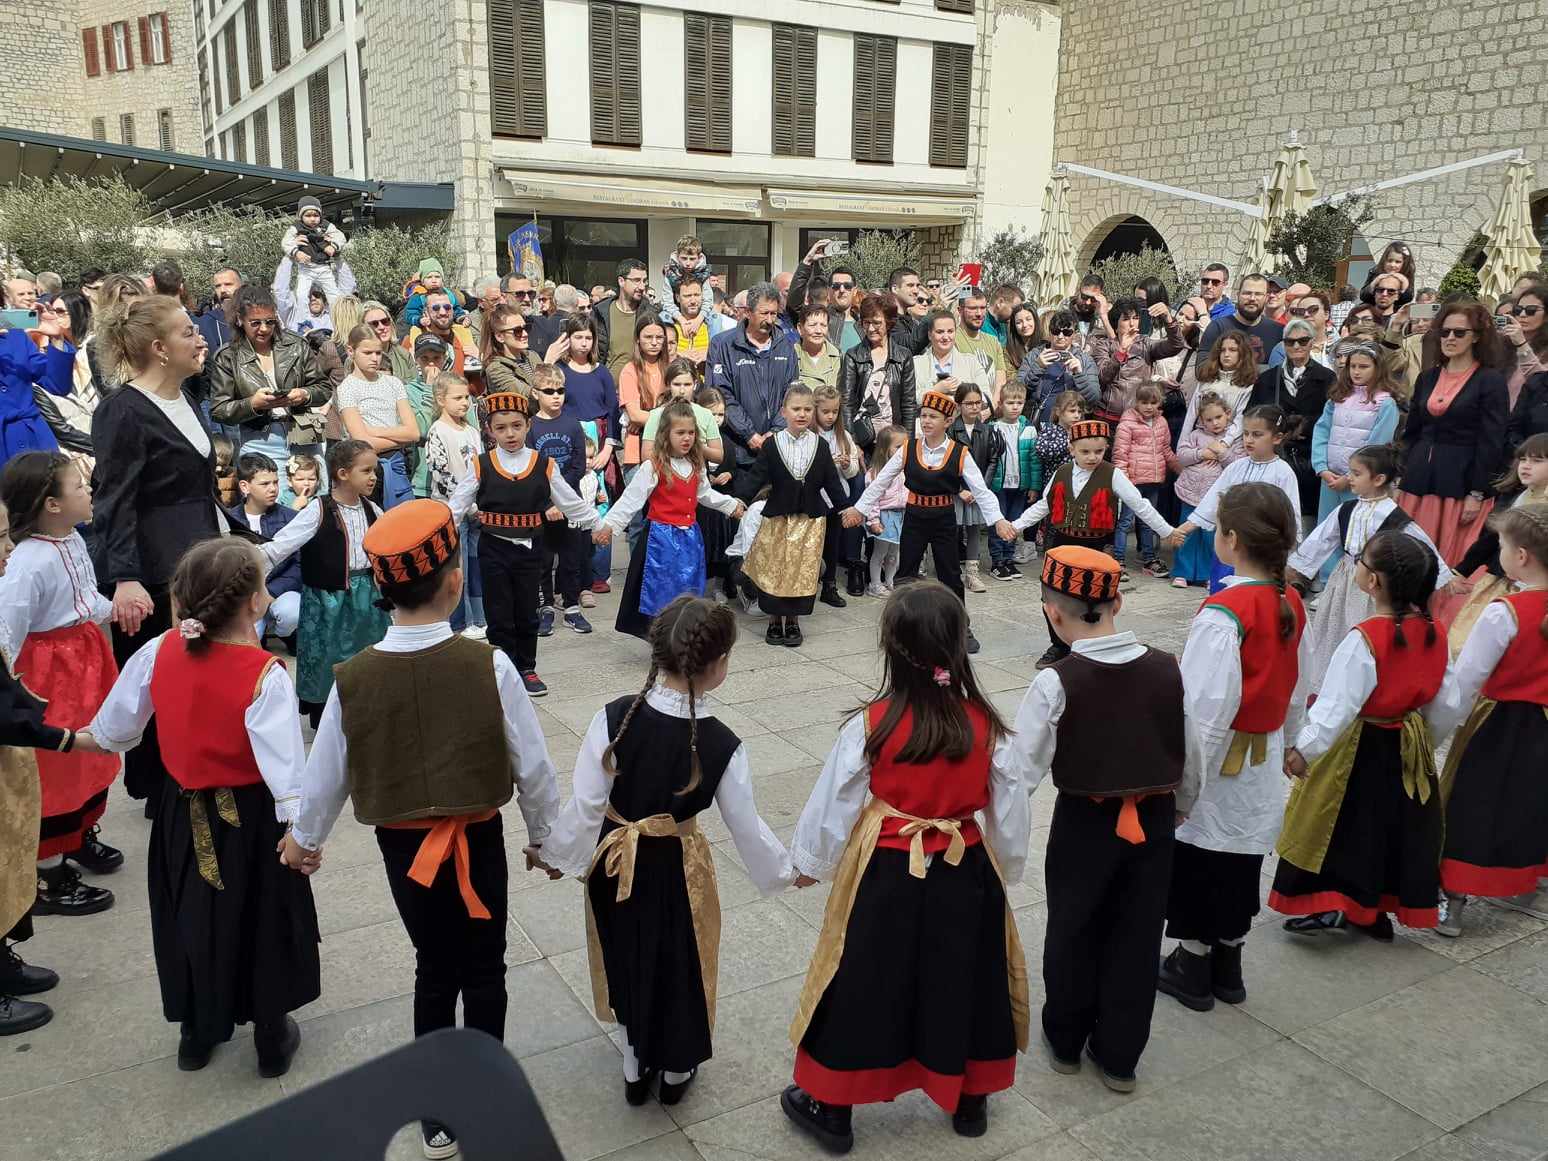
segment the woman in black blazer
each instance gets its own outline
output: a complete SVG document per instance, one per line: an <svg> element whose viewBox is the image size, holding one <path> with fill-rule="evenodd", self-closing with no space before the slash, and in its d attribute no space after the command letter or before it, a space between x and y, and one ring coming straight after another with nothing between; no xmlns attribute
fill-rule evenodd
<svg viewBox="0 0 1548 1161"><path fill-rule="evenodd" d="M838 386L845 410L845 427L869 457L874 447L876 430L885 425L899 426L912 437L917 401L912 351L888 336L898 313L897 300L888 292L869 295L859 308L858 317L862 341L845 352L840 361Z"/></svg>
<svg viewBox="0 0 1548 1161"><path fill-rule="evenodd" d="M1400 504L1428 534L1448 564L1459 561L1480 532L1493 504L1493 482L1505 466L1508 399L1505 353L1489 312L1478 303L1460 303L1447 307L1424 338L1424 370L1419 376L1404 432L1405 455Z"/></svg>
<svg viewBox="0 0 1548 1161"><path fill-rule="evenodd" d="M181 388L184 381L198 374L208 353L205 341L186 311L172 298L157 296L126 301L122 310L98 322L99 345L117 367L121 385L101 402L93 417L94 442L92 555L99 585L112 599L114 656L121 666L143 645L171 627L170 581L181 556L192 544L221 534L211 437L197 406ZM126 756L125 786L132 797L148 799L149 816L165 779L152 721L140 744Z"/></svg>
<svg viewBox="0 0 1548 1161"><path fill-rule="evenodd" d="M1507 451L1513 455L1516 448L1530 436L1548 432L1548 372L1539 372L1527 378L1509 418L1507 436Z"/></svg>
<svg viewBox="0 0 1548 1161"><path fill-rule="evenodd" d="M1270 367L1259 376L1249 399L1249 406L1272 405L1279 407L1290 421L1285 426L1286 436L1281 446L1281 454L1297 474L1302 516L1317 516L1320 498L1320 480L1311 463L1311 443L1314 427L1323 414L1327 392L1335 381L1335 372L1310 356L1315 329L1306 320L1297 318L1286 324L1283 341L1285 356L1284 362Z"/></svg>

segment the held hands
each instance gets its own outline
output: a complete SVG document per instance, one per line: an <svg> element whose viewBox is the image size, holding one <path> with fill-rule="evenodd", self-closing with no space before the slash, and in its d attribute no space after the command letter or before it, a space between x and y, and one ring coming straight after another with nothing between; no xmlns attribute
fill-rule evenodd
<svg viewBox="0 0 1548 1161"><path fill-rule="evenodd" d="M1460 517L1461 523L1470 524L1478 517L1482 509L1483 501L1475 496L1470 495L1464 500Z"/></svg>
<svg viewBox="0 0 1548 1161"><path fill-rule="evenodd" d="M593 543L600 546L604 546L609 544L612 538L612 528L606 524L601 524L593 531L592 536Z"/></svg>
<svg viewBox="0 0 1548 1161"><path fill-rule="evenodd" d="M844 510L840 513L840 520L843 527L848 528L853 528L858 527L863 523L864 518L855 507L851 507Z"/></svg>
<svg viewBox="0 0 1548 1161"><path fill-rule="evenodd" d="M153 602L145 588L138 581L126 580L118 582L114 592L112 620L124 633L132 636L138 632L143 621L153 610Z"/></svg>
<svg viewBox="0 0 1548 1161"><path fill-rule="evenodd" d="M298 843L288 829L276 848L281 864L305 876L310 876L319 869L322 856L321 849L309 850Z"/></svg>
<svg viewBox="0 0 1548 1161"><path fill-rule="evenodd" d="M884 529L882 523L879 518L870 521L866 524L866 528L873 534L880 535Z"/></svg>
<svg viewBox="0 0 1548 1161"><path fill-rule="evenodd" d="M747 445L751 451L756 451L760 450L767 437L761 433L756 433L748 438Z"/></svg>
<svg viewBox="0 0 1548 1161"><path fill-rule="evenodd" d="M545 512L545 519L551 522L556 522L564 519L563 513L555 506L550 506Z"/></svg>
<svg viewBox="0 0 1548 1161"><path fill-rule="evenodd" d="M996 535L1003 541L1014 541L1020 536L1014 525L1009 521L1002 518L994 526Z"/></svg>
<svg viewBox="0 0 1548 1161"><path fill-rule="evenodd" d="M540 856L541 844L527 846L523 848L527 871L536 869L544 871L550 880L556 880L563 877L563 873L545 863Z"/></svg>
<svg viewBox="0 0 1548 1161"><path fill-rule="evenodd" d="M80 731L75 734L71 748L71 752L85 754L102 754L107 752L89 731Z"/></svg>
<svg viewBox="0 0 1548 1161"><path fill-rule="evenodd" d="M963 489L959 491L959 499L965 504L973 504L973 493L967 489Z"/></svg>
<svg viewBox="0 0 1548 1161"><path fill-rule="evenodd" d="M1296 748L1292 747L1285 752L1284 761L1284 772L1287 777L1298 780L1304 778L1307 772L1307 762Z"/></svg>

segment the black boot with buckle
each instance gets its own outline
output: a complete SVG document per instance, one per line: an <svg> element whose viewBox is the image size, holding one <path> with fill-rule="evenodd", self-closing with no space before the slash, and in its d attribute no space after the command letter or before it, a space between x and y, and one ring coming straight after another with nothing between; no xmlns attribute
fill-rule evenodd
<svg viewBox="0 0 1548 1161"><path fill-rule="evenodd" d="M835 1154L843 1154L850 1151L854 1142L852 1127L852 1106L827 1104L818 1100L797 1085L789 1085L781 1095L781 1106L787 1117L796 1125L813 1136L824 1149Z"/></svg>
<svg viewBox="0 0 1548 1161"><path fill-rule="evenodd" d="M106 889L84 884L78 871L65 862L61 862L57 867L38 869L38 887L33 915L82 915L108 910L114 903L113 893Z"/></svg>

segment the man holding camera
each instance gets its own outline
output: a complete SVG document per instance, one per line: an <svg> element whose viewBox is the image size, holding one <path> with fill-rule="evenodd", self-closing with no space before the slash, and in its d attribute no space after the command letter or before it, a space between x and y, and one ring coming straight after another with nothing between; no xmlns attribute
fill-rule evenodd
<svg viewBox="0 0 1548 1161"><path fill-rule="evenodd" d="M857 280L853 268L841 263L828 272L828 337L842 352L859 343L861 337L853 304ZM816 264L820 259L841 257L847 254L849 243L836 239L820 239L812 245L794 273L789 287L788 310L792 317L798 317L810 299L810 291L816 272Z"/></svg>

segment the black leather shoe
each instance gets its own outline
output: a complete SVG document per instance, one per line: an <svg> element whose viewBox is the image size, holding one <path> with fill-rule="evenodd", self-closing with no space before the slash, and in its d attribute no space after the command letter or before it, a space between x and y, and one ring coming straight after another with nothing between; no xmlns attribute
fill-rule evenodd
<svg viewBox="0 0 1548 1161"><path fill-rule="evenodd" d="M1220 1001L1231 1004L1239 1004L1245 1001L1247 995L1242 974L1242 945L1215 944L1212 948L1210 957L1211 983L1214 996Z"/></svg>
<svg viewBox="0 0 1548 1161"><path fill-rule="evenodd" d="M1195 955L1179 945L1164 960L1159 971L1156 985L1158 990L1175 998L1190 1009L1202 1012L1211 1010L1215 1004L1215 996L1212 990L1210 957Z"/></svg>
<svg viewBox="0 0 1548 1161"><path fill-rule="evenodd" d="M47 1004L18 999L11 996L0 995L0 1036L18 1035L39 1028L50 1022L53 1017L53 1011Z"/></svg>
<svg viewBox="0 0 1548 1161"><path fill-rule="evenodd" d="M124 856L121 851L100 841L98 827L93 826L84 833L82 845L79 849L64 856L66 861L74 863L89 873L100 875L109 874L120 869L124 861Z"/></svg>
<svg viewBox="0 0 1548 1161"><path fill-rule="evenodd" d="M960 1136L976 1138L985 1135L987 1131L987 1095L983 1094L968 1095L963 1093L959 1098L958 1106L952 1117L953 1130Z"/></svg>
<svg viewBox="0 0 1548 1161"><path fill-rule="evenodd" d="M265 1078L278 1078L288 1072L301 1038L300 1030L295 1020L287 1015L279 1026L271 1029L265 1028L255 1029L255 1043L257 1050L259 1075Z"/></svg>
<svg viewBox="0 0 1548 1161"><path fill-rule="evenodd" d="M785 630L783 618L777 617L771 617L767 628L765 638L767 644L784 645Z"/></svg>
<svg viewBox="0 0 1548 1161"><path fill-rule="evenodd" d="M785 625L783 644L788 647L799 647L803 644L804 636L798 622L795 618L790 618Z"/></svg>
<svg viewBox="0 0 1548 1161"><path fill-rule="evenodd" d="M976 654L980 651L980 644L970 629L967 633L966 652L971 655Z"/></svg>
<svg viewBox="0 0 1548 1161"><path fill-rule="evenodd" d="M786 1116L798 1127L812 1135L825 1150L837 1154L846 1154L852 1149L854 1141L851 1119L852 1106L829 1105L815 1099L797 1085L790 1085L781 1093L781 1106Z"/></svg>
<svg viewBox="0 0 1548 1161"><path fill-rule="evenodd" d="M643 1072L639 1080L635 1081L625 1080L625 1099L629 1105L638 1107L644 1104L648 1097L650 1087L656 1076L656 1070L652 1069Z"/></svg>
<svg viewBox="0 0 1548 1161"><path fill-rule="evenodd" d="M663 1078L659 1086L658 1094L661 1104L667 1106L675 1105L679 1103L697 1075L697 1068L693 1068L687 1078L679 1083L669 1083Z"/></svg>
<svg viewBox="0 0 1548 1161"><path fill-rule="evenodd" d="M839 594L836 584L829 584L822 587L820 601L830 607L841 608L847 607L847 600Z"/></svg>
<svg viewBox="0 0 1548 1161"><path fill-rule="evenodd" d="M865 570L860 566L850 564L847 568L847 579L846 590L849 596L856 597L864 595L866 586Z"/></svg>
<svg viewBox="0 0 1548 1161"><path fill-rule="evenodd" d="M1348 924L1342 912L1330 911L1309 915L1292 917L1284 921L1282 929L1289 933L1310 936L1343 929Z"/></svg>
<svg viewBox="0 0 1548 1161"><path fill-rule="evenodd" d="M84 915L105 911L113 906L114 896L110 890L85 884L76 870L67 863L62 863L57 867L39 870L38 890L33 910L33 915Z"/></svg>
<svg viewBox="0 0 1548 1161"><path fill-rule="evenodd" d="M215 1045L205 1044L195 1039L191 1032L185 1028L181 1033L177 1056L177 1066L180 1071L198 1071L206 1067L212 1057Z"/></svg>
<svg viewBox="0 0 1548 1161"><path fill-rule="evenodd" d="M16 997L47 992L59 984L59 975L50 969L26 964L8 942L0 942L0 995Z"/></svg>

